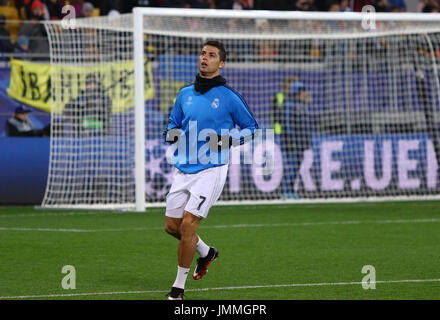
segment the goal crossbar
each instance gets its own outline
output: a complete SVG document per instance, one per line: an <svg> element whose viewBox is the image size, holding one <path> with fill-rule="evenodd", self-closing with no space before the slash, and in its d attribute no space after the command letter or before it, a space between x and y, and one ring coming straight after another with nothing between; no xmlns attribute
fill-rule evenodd
<svg viewBox="0 0 440 320"><path fill-rule="evenodd" d="M320 12L298 11L240 10L212 9L166 8L153 8L137 7L133 9L134 15L141 15L163 17L171 16L176 17L197 17L202 18L206 17L213 18L230 18L288 20L315 20L338 21L361 21L371 17L374 13L374 20L379 21L412 22L440 22L440 13L384 13L380 12L376 13L364 12Z"/></svg>

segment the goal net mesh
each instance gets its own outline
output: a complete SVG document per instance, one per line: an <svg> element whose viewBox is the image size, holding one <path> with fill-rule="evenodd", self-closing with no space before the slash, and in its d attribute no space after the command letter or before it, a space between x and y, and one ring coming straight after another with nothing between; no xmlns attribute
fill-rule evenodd
<svg viewBox="0 0 440 320"><path fill-rule="evenodd" d="M47 186L42 206L108 207L133 206L135 199L134 164L134 144L133 53L133 33L128 30L115 30L98 28L103 24L97 18L94 26L80 25L64 25L60 23L46 23L50 45L51 69L51 129L50 160Z"/></svg>
<svg viewBox="0 0 440 320"><path fill-rule="evenodd" d="M145 135L146 202L163 202L171 184L174 169L167 159L162 134L179 89L195 80L198 55L204 42L209 39L218 39L224 43L228 54L227 62L222 74L230 85L243 95L263 132L263 140L231 148L231 162L225 188L220 199L226 201L349 198L376 197L394 199L399 197L435 195L439 193L438 164L440 158L439 131L439 91L438 64L440 60L440 22L376 22L372 28L361 21L325 20L289 20L265 18L229 18L154 16L144 15ZM52 121L50 165L47 189L43 205L86 205L102 204L112 206L134 203L134 146L133 49L132 14L77 20L75 28L65 28L59 23L46 24L50 38L52 70ZM264 140L268 129L273 130L273 141Z"/></svg>

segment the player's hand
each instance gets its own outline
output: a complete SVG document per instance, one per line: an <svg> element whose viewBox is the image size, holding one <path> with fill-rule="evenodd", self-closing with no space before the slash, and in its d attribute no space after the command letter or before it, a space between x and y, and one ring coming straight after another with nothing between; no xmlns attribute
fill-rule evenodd
<svg viewBox="0 0 440 320"><path fill-rule="evenodd" d="M166 134L166 139L165 137L166 142L173 144L177 142L178 142L179 139L181 135L182 131L181 129L180 131L180 127L176 127L172 129L167 131Z"/></svg>
<svg viewBox="0 0 440 320"><path fill-rule="evenodd" d="M215 133L209 133L208 136L208 142L211 152L219 152L222 150L227 149L231 146L231 142L232 138L228 135L225 135L221 136Z"/></svg>

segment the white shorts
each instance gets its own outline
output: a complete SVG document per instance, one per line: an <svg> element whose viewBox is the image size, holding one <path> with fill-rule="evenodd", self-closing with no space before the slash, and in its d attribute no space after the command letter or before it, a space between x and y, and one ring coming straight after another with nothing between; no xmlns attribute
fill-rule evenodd
<svg viewBox="0 0 440 320"><path fill-rule="evenodd" d="M185 210L196 216L202 218L206 218L211 207L220 196L226 180L228 169L228 164L220 166L206 169L194 174L187 174L180 171L176 170L170 190L166 198L166 216L173 218L182 218Z"/></svg>

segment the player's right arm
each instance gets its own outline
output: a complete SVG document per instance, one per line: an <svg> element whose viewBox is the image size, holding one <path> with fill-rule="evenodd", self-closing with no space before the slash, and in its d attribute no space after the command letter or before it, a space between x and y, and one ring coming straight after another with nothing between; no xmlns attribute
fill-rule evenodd
<svg viewBox="0 0 440 320"><path fill-rule="evenodd" d="M181 130L183 118L183 113L181 105L181 93L177 97L172 110L170 114L168 124L166 129L163 133L165 138L165 142L172 144L177 142L181 134Z"/></svg>

